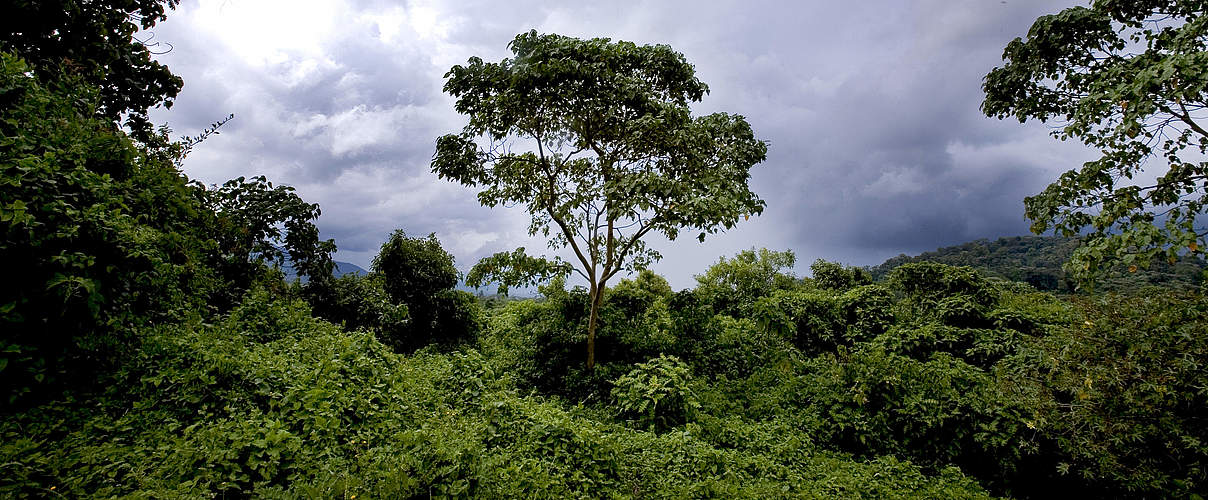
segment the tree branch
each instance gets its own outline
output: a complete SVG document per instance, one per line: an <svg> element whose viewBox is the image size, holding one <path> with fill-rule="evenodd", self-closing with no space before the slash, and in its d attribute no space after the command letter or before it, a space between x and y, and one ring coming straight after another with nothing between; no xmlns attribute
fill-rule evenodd
<svg viewBox="0 0 1208 500"><path fill-rule="evenodd" d="M1178 118L1202 136L1208 136L1208 130L1206 130L1193 120L1182 102L1178 102L1180 109L1184 112L1181 114L1176 112L1168 106L1164 104L1158 105L1162 110Z"/></svg>
<svg viewBox="0 0 1208 500"><path fill-rule="evenodd" d="M564 220L556 215L553 203L556 190L556 180L544 151L543 141L536 136L540 165L546 176L549 192L544 208L551 219L559 226L579 260L583 265L585 270L590 270L592 277L583 276L594 286L594 280L595 272L594 265L589 264L576 241L573 232Z"/></svg>

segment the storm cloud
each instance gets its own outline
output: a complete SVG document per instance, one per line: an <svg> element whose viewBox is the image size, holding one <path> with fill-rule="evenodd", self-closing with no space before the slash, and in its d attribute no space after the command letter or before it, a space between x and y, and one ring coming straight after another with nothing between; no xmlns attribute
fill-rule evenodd
<svg viewBox="0 0 1208 500"><path fill-rule="evenodd" d="M472 191L437 178L428 169L436 136L459 130L464 122L441 91L445 71L473 55L494 61L510 55L505 46L516 34L527 30L668 44L685 55L712 91L694 110L699 113L723 111L744 115L769 146L768 161L753 169L752 188L769 203L764 215L700 244L695 239L653 243L665 257L653 267L679 287L691 286L693 275L718 258L754 246L795 250L802 270L815 258L870 265L899 253L915 253L969 240L1026 233L1022 200L1090 156L1081 146L1052 140L1045 125L997 121L979 113L981 77L1000 62L1002 48L1040 16L1069 6L1068 1L669 2L665 1L600 3L328 1L215 0L185 2L153 31L174 48L159 58L187 82L174 108L153 114L181 134L194 134L230 112L237 116L184 163L187 175L211 184L242 175L265 175L275 182L294 186L306 200L322 205L321 231L340 245L339 259L367 266L386 235L397 227L417 236L435 232L464 270L485 255L522 246L543 250L545 241L527 236L527 216L522 209L481 208Z"/></svg>

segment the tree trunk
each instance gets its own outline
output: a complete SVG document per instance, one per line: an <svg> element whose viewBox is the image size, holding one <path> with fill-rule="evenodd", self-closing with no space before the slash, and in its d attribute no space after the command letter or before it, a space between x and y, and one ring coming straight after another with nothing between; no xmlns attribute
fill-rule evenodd
<svg viewBox="0 0 1208 500"><path fill-rule="evenodd" d="M591 289L587 347L588 351L587 356L587 369L589 373L594 370L595 362L595 335L598 324L599 309L602 302L602 296L606 285L602 282L598 285L593 284Z"/></svg>

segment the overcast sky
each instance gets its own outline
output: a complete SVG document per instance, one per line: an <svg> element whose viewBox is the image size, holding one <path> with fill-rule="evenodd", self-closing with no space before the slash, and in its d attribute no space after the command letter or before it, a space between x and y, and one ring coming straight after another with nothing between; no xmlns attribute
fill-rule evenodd
<svg viewBox="0 0 1208 500"><path fill-rule="evenodd" d="M306 201L321 204L320 230L341 248L336 258L367 267L386 236L397 227L417 237L434 232L464 271L485 255L521 246L545 252L545 241L527 236L528 215L522 209L481 208L471 190L437 178L429 169L436 136L458 131L465 123L442 90L444 72L474 55L493 62L510 55L506 45L518 33L529 31L667 44L685 55L712 92L693 108L700 114L722 111L744 115L769 146L768 161L752 169L752 189L768 203L763 215L702 243L692 238L655 242L665 258L652 267L681 289L718 258L755 246L796 252L801 276L817 257L854 265L876 264L899 253L913 254L974 239L1027 234L1022 200L1091 156L1082 146L1052 139L1045 124L995 120L981 115L981 79L998 64L1006 42L1025 33L1036 17L1073 5L1071 0L901 0L838 2L683 1L612 2L458 2L351 0L186 0L153 31L155 41L171 44L172 51L158 57L186 82L174 108L152 114L181 135L192 135L231 112L237 116L218 135L200 145L184 164L187 175L210 184L239 176L266 175L274 182L294 186Z"/></svg>

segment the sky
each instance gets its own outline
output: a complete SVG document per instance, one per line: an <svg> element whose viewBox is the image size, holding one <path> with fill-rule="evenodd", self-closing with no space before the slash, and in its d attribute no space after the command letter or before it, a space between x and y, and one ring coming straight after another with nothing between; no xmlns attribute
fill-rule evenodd
<svg viewBox="0 0 1208 500"><path fill-rule="evenodd" d="M678 289L694 285L693 277L721 258L752 247L794 251L801 276L818 257L850 265L874 265L900 253L915 254L976 239L1029 234L1022 201L1093 156L1083 145L1052 139L1050 125L989 118L980 113L982 77L1001 62L1002 49L1040 17L1073 5L1075 0L868 0L856 2L678 1L613 2L308 0L184 0L163 22L142 36L167 52L156 57L186 82L173 107L151 114L178 136L194 135L232 112L236 117L194 150L183 166L186 175L212 185L239 176L266 175L273 183L292 185L305 200L322 206L318 227L340 247L335 258L368 268L382 242L397 228L412 236L435 234L463 272L484 256L522 246L534 253L570 256L527 234L529 217L522 207L489 209L479 205L473 190L439 178L429 170L436 137L460 131L465 121L442 90L445 71L475 55L491 62L511 56L507 42L529 30L586 38L604 37L644 44L667 44L683 54L712 92L692 108L697 115L721 111L744 115L768 148L768 160L752 169L750 188L768 203L764 213L700 244L695 238L649 239L664 258L650 267Z"/></svg>

